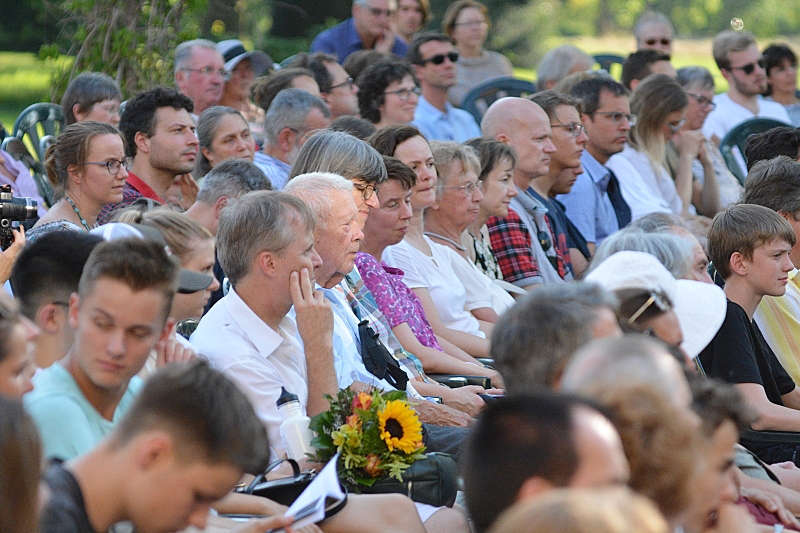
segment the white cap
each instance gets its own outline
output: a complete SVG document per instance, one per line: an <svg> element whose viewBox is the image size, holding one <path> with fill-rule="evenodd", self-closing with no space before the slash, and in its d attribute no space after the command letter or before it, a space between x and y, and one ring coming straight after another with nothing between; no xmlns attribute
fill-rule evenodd
<svg viewBox="0 0 800 533"><path fill-rule="evenodd" d="M676 280L664 266L651 254L635 251L621 251L610 256L590 272L585 279L596 282L609 291L628 289L639 289L664 293L671 301L681 327L683 338L681 348L692 358L696 357L712 340L723 323L727 309L726 295L717 285L689 280Z"/></svg>

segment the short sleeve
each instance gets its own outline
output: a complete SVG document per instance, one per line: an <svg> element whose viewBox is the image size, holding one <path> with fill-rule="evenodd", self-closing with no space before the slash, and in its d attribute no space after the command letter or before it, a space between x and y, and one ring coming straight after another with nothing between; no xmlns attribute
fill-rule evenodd
<svg viewBox="0 0 800 533"><path fill-rule="evenodd" d="M97 445L97 439L90 429L90 423L82 409L74 400L63 395L53 395L25 401L25 407L33 419L41 436L44 454L45 458L57 458L68 461L91 450Z"/></svg>
<svg viewBox="0 0 800 533"><path fill-rule="evenodd" d="M399 325L410 321L407 305L402 305L404 299L395 289L390 276L377 261L370 254L357 254L356 265L365 285L373 295L380 310L389 323L390 328L394 328Z"/></svg>
<svg viewBox="0 0 800 533"><path fill-rule="evenodd" d="M391 246L386 249L383 254L383 260L389 265L402 270L404 273L403 281L410 289L419 288L425 288L429 285L421 270L423 266L418 255L422 255L406 243L402 242L400 244Z"/></svg>
<svg viewBox="0 0 800 533"><path fill-rule="evenodd" d="M485 307L492 307L492 302L491 298L493 289L489 278L482 273L475 267L465 259L449 248L447 248L448 256L451 262L453 270L464 286L466 291L466 297L465 308L470 311Z"/></svg>

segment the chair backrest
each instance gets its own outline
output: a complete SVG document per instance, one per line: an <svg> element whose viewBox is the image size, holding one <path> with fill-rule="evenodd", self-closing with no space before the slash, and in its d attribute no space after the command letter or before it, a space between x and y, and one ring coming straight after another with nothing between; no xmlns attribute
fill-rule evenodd
<svg viewBox="0 0 800 533"><path fill-rule="evenodd" d="M626 59L624 57L614 54L597 54L593 56L596 63L604 70L610 74L613 65L616 64L622 65Z"/></svg>
<svg viewBox="0 0 800 533"><path fill-rule="evenodd" d="M33 150L35 156L39 162L44 162L44 154L41 139L46 136L58 137L64 126L64 118L63 111L60 105L52 103L37 103L29 106L21 112L14 123L12 136L21 140Z"/></svg>
<svg viewBox="0 0 800 533"><path fill-rule="evenodd" d="M767 118L753 118L740 123L727 133L720 143L720 151L727 166L737 179L743 184L746 177L746 167L741 165L744 163L744 150L747 138L753 134L762 132L776 127L787 126L791 125L778 120Z"/></svg>
<svg viewBox="0 0 800 533"><path fill-rule="evenodd" d="M531 81L509 77L496 77L488 80L476 86L468 92L463 101L461 107L472 114L479 125L483 115L490 105L495 101L501 98L511 96L523 97L532 94L536 92L535 84Z"/></svg>

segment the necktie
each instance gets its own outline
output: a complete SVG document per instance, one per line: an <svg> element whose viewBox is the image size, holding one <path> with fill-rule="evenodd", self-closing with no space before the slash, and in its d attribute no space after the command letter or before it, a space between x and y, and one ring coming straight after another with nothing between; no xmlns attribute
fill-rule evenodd
<svg viewBox="0 0 800 533"><path fill-rule="evenodd" d="M621 192L618 180L614 172L609 169L609 180L607 188L607 194L615 212L619 228L622 229L630 223L631 219L631 210L627 203L624 199Z"/></svg>

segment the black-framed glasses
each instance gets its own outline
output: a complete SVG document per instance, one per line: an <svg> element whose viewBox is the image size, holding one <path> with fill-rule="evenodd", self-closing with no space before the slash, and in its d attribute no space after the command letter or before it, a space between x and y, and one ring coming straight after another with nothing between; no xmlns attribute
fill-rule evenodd
<svg viewBox="0 0 800 533"><path fill-rule="evenodd" d="M353 183L353 187L357 189L361 193L363 198L365 202L369 200L376 192L376 188L374 184L366 183L368 184Z"/></svg>
<svg viewBox="0 0 800 533"><path fill-rule="evenodd" d="M386 91L382 94L387 95L394 94L402 101L408 101L412 94L418 96L421 94L420 88L416 86L412 88L403 88L392 91Z"/></svg>
<svg viewBox="0 0 800 533"><path fill-rule="evenodd" d="M215 73L219 75L226 80L230 77L230 73L229 73L224 69L220 68L220 69L209 66L200 69L194 68L185 67L180 70L183 70L193 72L197 72L205 76L209 76Z"/></svg>
<svg viewBox="0 0 800 533"><path fill-rule="evenodd" d="M582 123L576 122L568 124L562 124L558 123L552 124L551 122L551 128L564 128L571 136L577 138L585 131L585 127Z"/></svg>
<svg viewBox="0 0 800 533"><path fill-rule="evenodd" d="M743 71L747 75L752 74L757 66L764 70L766 64L765 59L762 57L756 61L741 66L735 67L731 66L728 70L739 70Z"/></svg>
<svg viewBox="0 0 800 533"><path fill-rule="evenodd" d="M479 182L468 182L461 185L445 186L442 188L447 189L453 189L461 191L465 197L471 197L480 186Z"/></svg>
<svg viewBox="0 0 800 533"><path fill-rule="evenodd" d="M92 165L103 166L108 170L109 175L114 176L118 174L123 167L127 172L129 169L129 164L127 160L110 159L102 162L92 162L88 161L84 163L87 165Z"/></svg>
<svg viewBox="0 0 800 533"><path fill-rule="evenodd" d="M354 81L352 77L348 77L347 79L340 83L333 85L331 85L330 90L337 89L335 88L343 87L347 86L348 88L352 88L354 84Z"/></svg>
<svg viewBox="0 0 800 533"><path fill-rule="evenodd" d="M710 108L710 110L713 110L717 107L713 100L701 95L693 93L687 92L686 94L691 97L701 106Z"/></svg>
<svg viewBox="0 0 800 533"><path fill-rule="evenodd" d="M424 65L429 62L435 65L439 65L443 64L446 59L449 59L452 63L456 63L459 58L458 52L452 51L446 54L438 54L426 59L421 60L420 64Z"/></svg>
<svg viewBox="0 0 800 533"><path fill-rule="evenodd" d="M631 114L621 113L623 112L605 111L603 112L597 111L593 114L597 114L605 116L611 119L615 123L620 123L624 118L632 127L636 122L636 116Z"/></svg>
<svg viewBox="0 0 800 533"><path fill-rule="evenodd" d="M649 46L653 46L659 43L664 46L669 46L671 43L671 39L667 38L662 38L658 39L654 38L649 38L651 39L646 39L644 42Z"/></svg>

